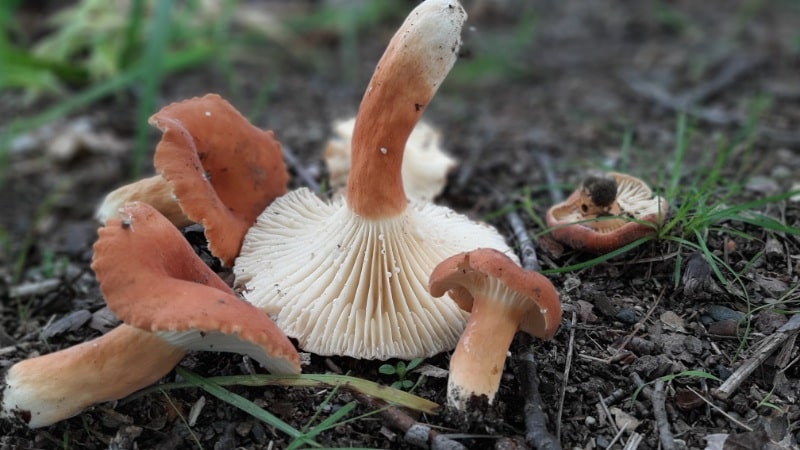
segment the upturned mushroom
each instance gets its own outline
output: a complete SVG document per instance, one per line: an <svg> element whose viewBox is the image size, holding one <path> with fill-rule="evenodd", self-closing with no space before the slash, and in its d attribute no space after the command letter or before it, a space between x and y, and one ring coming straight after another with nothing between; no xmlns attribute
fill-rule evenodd
<svg viewBox="0 0 800 450"><path fill-rule="evenodd" d="M150 124L164 132L154 154L154 165L158 174L121 187L108 194L97 210L96 216L102 223L117 215L119 208L127 202L140 201L151 204L179 228L196 222L203 225L211 253L220 259L224 265L231 266L239 250L243 236L255 219L273 199L285 193L288 177L280 145L272 131L264 131L252 125L229 103L216 94L199 97L168 105L149 119Z"/></svg>
<svg viewBox="0 0 800 450"><path fill-rule="evenodd" d="M498 390L508 350L517 331L521 331L541 339L549 339L554 336L560 323L562 312L559 296L551 282L538 272L525 270L505 254L494 249L483 248L454 255L439 263L430 275L430 294L438 298L448 293L459 306L471 313L465 329L451 357L447 394L448 404L459 410L465 410L471 398L485 395L491 405Z"/></svg>
<svg viewBox="0 0 800 450"><path fill-rule="evenodd" d="M656 233L658 225L662 224L668 210L668 205L664 197L654 196L650 188L641 180L629 175L611 172L604 177L588 177L565 201L551 207L546 213L546 222L554 239L576 249L598 254L610 252L643 237Z"/></svg>
<svg viewBox="0 0 800 450"><path fill-rule="evenodd" d="M234 266L237 286L245 298L269 313L284 332L298 340L301 348L322 355L343 355L359 358L374 359L426 357L453 348L463 330L467 314L451 302L434 300L427 291L427 278L436 263L449 255L481 245L511 252L501 235L490 226L474 222L448 208L406 198L401 173L404 147L412 130L457 58L461 42L460 32L467 15L456 0L426 0L415 8L393 37L376 68L360 105L352 138L351 166L344 197L324 202L307 189L299 189L279 198L265 210L245 237L241 252Z"/></svg>
<svg viewBox="0 0 800 450"><path fill-rule="evenodd" d="M445 152L441 147L441 131L421 120L414 128L407 141L401 169L401 173L404 190L409 198L431 201L441 193L445 186L447 175L456 167L456 160ZM331 188L337 190L345 186L350 167L351 144L355 118L335 122L333 127L334 135L326 144L323 154L328 172L328 180Z"/></svg>
<svg viewBox="0 0 800 450"><path fill-rule="evenodd" d="M107 303L124 323L100 337L76 346L16 363L7 372L0 388L0 417L19 420L32 428L46 426L75 415L91 405L121 398L153 383L171 371L188 350L223 351L247 354L272 373L292 374L300 372L299 356L289 340L262 311L235 296L232 290L197 257L180 233L170 222L149 205L139 202L122 207L122 219L111 218L99 232L93 265Z"/></svg>

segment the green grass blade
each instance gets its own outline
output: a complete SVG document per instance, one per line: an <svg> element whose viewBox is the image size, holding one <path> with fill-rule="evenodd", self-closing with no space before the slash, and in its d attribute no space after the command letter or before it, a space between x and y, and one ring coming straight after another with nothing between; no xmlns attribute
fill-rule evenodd
<svg viewBox="0 0 800 450"><path fill-rule="evenodd" d="M200 376L182 367L177 367L176 372L188 382L192 386L198 387L221 400L236 407L271 426L283 432L296 440L301 440L306 444L312 445L316 447L320 447L320 445L307 437L301 432L264 409L260 408L256 404L241 396L225 389L218 384L214 383L211 378L207 379ZM161 389L166 389L167 385L157 386Z"/></svg>
<svg viewBox="0 0 800 450"><path fill-rule="evenodd" d="M387 403L420 411L429 414L436 414L440 408L439 404L404 391L352 376L327 374L274 375L270 374L257 374L214 377L207 378L208 381L219 386L231 386L235 385L252 386L266 386L321 387L319 386L334 387L338 386L355 390L369 396L382 399ZM179 382L156 386L153 390L158 389L173 389L191 387L195 385ZM136 397L150 393L150 388L139 392Z"/></svg>

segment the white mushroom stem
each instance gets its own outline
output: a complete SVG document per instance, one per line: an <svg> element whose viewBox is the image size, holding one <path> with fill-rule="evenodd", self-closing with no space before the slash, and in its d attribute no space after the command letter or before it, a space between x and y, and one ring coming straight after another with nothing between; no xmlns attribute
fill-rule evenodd
<svg viewBox="0 0 800 450"><path fill-rule="evenodd" d="M0 418L16 419L25 423L31 428L43 427L75 415L91 405L122 398L157 381L172 370L185 354L184 350L168 344L160 338L148 332L124 324L98 338L60 351L19 362L9 369L0 390Z"/></svg>
<svg viewBox="0 0 800 450"><path fill-rule="evenodd" d="M523 308L510 306L510 302L497 302L489 298L476 295L474 301L470 318L451 358L448 385L448 403L459 410L466 410L467 403L471 397L485 395L491 405L499 386L508 350L522 320Z"/></svg>
<svg viewBox="0 0 800 450"><path fill-rule="evenodd" d="M168 181L160 175L155 175L118 188L106 195L103 201L96 211L95 216L100 223L106 223L109 218L125 218L119 216L119 210L127 203L139 201L152 206L179 228L187 226L193 223L183 212Z"/></svg>
<svg viewBox="0 0 800 450"><path fill-rule="evenodd" d="M467 15L457 0L427 0L414 9L394 36L378 64L360 105L353 133L351 170L347 185L347 204L357 215L370 219L388 218L398 215L406 209L407 203L401 176L401 169L406 141L423 112L456 60L461 43L460 32Z"/></svg>

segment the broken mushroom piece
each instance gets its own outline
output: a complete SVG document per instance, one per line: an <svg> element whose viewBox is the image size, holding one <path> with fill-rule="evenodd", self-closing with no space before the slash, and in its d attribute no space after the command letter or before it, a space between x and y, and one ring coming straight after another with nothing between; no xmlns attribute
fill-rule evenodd
<svg viewBox="0 0 800 450"><path fill-rule="evenodd" d="M437 298L448 293L459 306L472 312L465 329L451 358L447 397L449 405L459 410L465 410L471 397L485 395L491 405L499 386L507 353L516 331L522 331L541 339L549 339L554 336L560 323L562 312L558 294L551 282L545 277L537 272L525 270L503 253L493 249L484 248L451 256L437 265L430 277L430 293Z"/></svg>
<svg viewBox="0 0 800 450"><path fill-rule="evenodd" d="M248 355L272 373L295 374L300 372L299 356L289 340L262 311L235 296L230 288L196 256L189 245L174 226L151 206L143 203L133 203L122 208L123 219L109 219L94 247L95 256L92 264L107 302L123 323L103 336L67 349L19 362L9 369L0 388L0 418L16 419L34 428L48 425L75 415L91 405L124 397L155 382L172 370L188 350L235 352Z"/></svg>
<svg viewBox="0 0 800 450"><path fill-rule="evenodd" d="M447 154L441 147L441 134L439 130L421 120L414 128L410 135L406 144L401 171L404 189L409 198L427 201L431 201L441 193L444 188L448 173L456 167L456 160ZM339 190L345 186L350 167L351 142L356 118L334 122L333 129L335 136L328 141L324 150L324 157L328 172L328 179L332 189Z"/></svg>
<svg viewBox="0 0 800 450"><path fill-rule="evenodd" d="M299 189L281 197L266 209L246 236L233 270L244 297L273 316L282 330L299 341L300 348L322 355L341 355L369 359L426 357L455 347L468 315L452 302L434 300L427 291L427 278L437 262L452 254L480 246L509 250L502 236L492 227L473 221L445 207L406 198L401 175L401 166L408 136L458 56L461 29L466 13L456 0L427 0L414 9L390 42L373 75L359 109L352 140L352 163L345 196L325 203L307 189Z"/></svg>
<svg viewBox="0 0 800 450"><path fill-rule="evenodd" d="M104 223L111 217L118 217L118 209L127 202L139 201L151 204L179 228L197 222L203 225L211 253L220 259L224 265L230 266L238 254L243 236L258 215L277 197L285 193L288 177L280 145L272 131L263 131L252 125L229 103L216 94L169 104L150 118L149 123L164 132L155 152L154 165L158 175L123 186L108 194L96 213L97 218Z"/></svg>
<svg viewBox="0 0 800 450"><path fill-rule="evenodd" d="M9 368L0 387L0 418L19 421L31 428L46 426L78 414L92 405L122 398L157 381L171 371L183 357L186 351L145 330L122 324L101 337L49 354L20 361Z"/></svg>
<svg viewBox="0 0 800 450"><path fill-rule="evenodd" d="M638 239L656 233L656 227L662 223L667 213L668 207L666 200L659 196L654 196L649 187L640 179L624 174L611 172L605 177L590 177L563 202L551 207L546 214L546 222L554 239L575 249L596 253L606 253L617 249Z"/></svg>

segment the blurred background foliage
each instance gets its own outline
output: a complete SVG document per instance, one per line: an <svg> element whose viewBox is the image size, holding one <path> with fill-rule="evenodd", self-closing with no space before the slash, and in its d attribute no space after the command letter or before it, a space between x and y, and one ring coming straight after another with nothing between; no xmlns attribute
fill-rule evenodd
<svg viewBox="0 0 800 450"><path fill-rule="evenodd" d="M236 65L278 56L281 62L298 65L309 71L325 71L333 57L338 69L336 75L341 83L354 87L367 80L357 80L361 64L359 56L365 38L379 29L383 34L398 24L417 1L362 1L354 0L252 2L227 0L84 0L71 2L7 0L0 3L0 168L0 182L15 137L60 119L111 96L134 96L136 107L132 176L137 176L142 169L147 149L147 117L158 109L157 101L165 78L187 70L212 70L225 75L231 92L237 93ZM536 20L531 8L522 7L517 25L502 33L493 33L473 42L466 62L458 65L451 76L453 83L474 83L499 77L518 77L527 73L520 55L531 43ZM262 89L256 96L263 108L275 80L266 75ZM390 35L381 35L378 47L382 47ZM478 0L474 2L479 9L484 2Z"/></svg>

